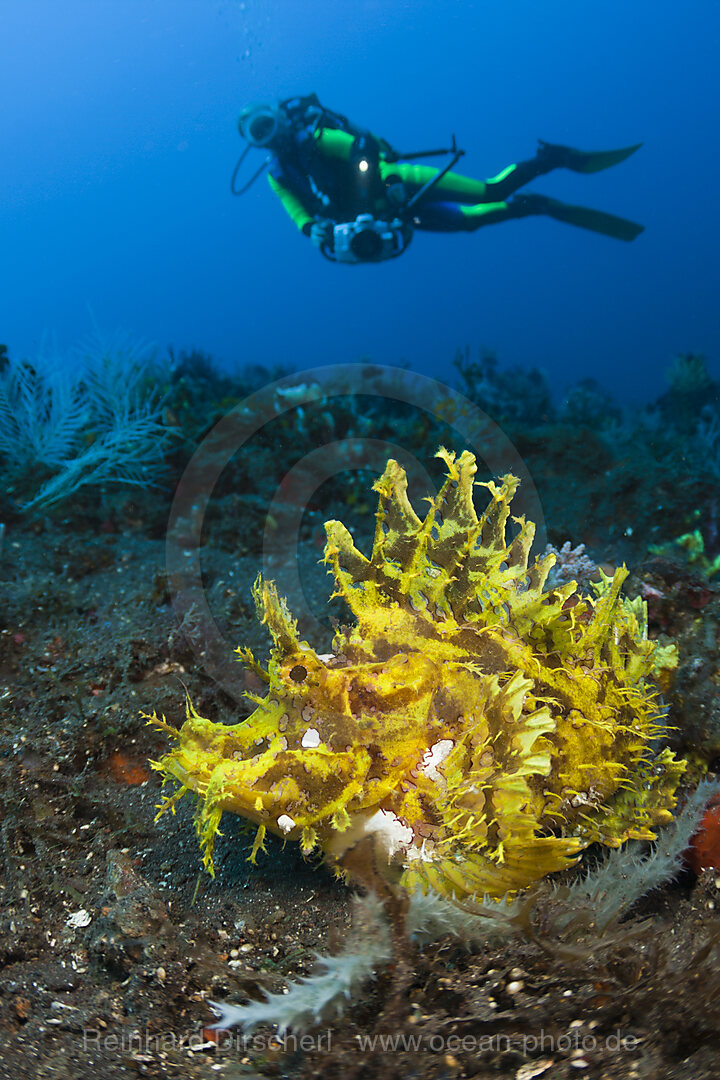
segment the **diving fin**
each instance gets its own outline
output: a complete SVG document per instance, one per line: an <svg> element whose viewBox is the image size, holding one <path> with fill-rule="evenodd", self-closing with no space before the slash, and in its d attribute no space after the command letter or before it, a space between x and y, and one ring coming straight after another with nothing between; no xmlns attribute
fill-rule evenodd
<svg viewBox="0 0 720 1080"><path fill-rule="evenodd" d="M545 196L545 206L542 212L554 219L617 239L628 242L633 240L644 231L644 226L624 218L590 208L568 204Z"/></svg>
<svg viewBox="0 0 720 1080"><path fill-rule="evenodd" d="M618 164L625 160L637 151L643 144L641 143L615 150L587 152L572 148L549 143L539 140L541 155L545 155L557 162L556 167L564 167L576 172L589 174L609 168Z"/></svg>

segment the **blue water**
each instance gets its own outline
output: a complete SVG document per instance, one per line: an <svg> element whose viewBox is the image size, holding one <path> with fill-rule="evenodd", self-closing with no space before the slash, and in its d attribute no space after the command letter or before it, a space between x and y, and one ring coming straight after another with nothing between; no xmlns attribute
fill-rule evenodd
<svg viewBox="0 0 720 1080"><path fill-rule="evenodd" d="M712 375L719 375L717 164L719 6L712 0L680 5L663 0L506 0L502 3L428 0L128 0L3 0L0 5L2 189L0 204L0 337L14 354L32 356L46 333L71 346L96 323L179 349L196 346L231 368L244 363L311 365L365 357L443 376L458 346L492 347L503 364L540 365L557 391L590 375L625 399L647 399L662 391L664 371L673 352L705 351ZM505 223L465 235L417 235L406 255L390 264L355 267L330 265L299 234L262 178L243 199L230 196L229 177L242 146L235 118L245 102L315 92L323 102L403 148L444 145L453 131L466 153L460 169L481 178L534 153L536 137L594 150L645 141L644 149L619 167L589 177L560 171L535 181L531 189L629 217L648 227L629 245L542 218Z"/></svg>

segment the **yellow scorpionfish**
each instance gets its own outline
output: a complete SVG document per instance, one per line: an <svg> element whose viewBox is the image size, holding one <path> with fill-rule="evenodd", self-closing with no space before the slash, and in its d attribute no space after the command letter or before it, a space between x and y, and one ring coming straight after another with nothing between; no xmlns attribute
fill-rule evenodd
<svg viewBox="0 0 720 1080"><path fill-rule="evenodd" d="M629 838L655 839L654 828L671 821L675 789L686 764L656 745L664 727L653 676L655 644L647 639L645 603L621 596L625 567L602 579L591 598L578 593L575 581L544 589L555 556L550 553L528 562L535 526L519 517L509 526L510 504L519 482L513 475L485 484L491 500L479 518L473 500L475 457L440 450L448 475L422 520L408 501L406 472L392 459L373 488L380 496L371 558L360 553L342 522L327 521L325 559L355 623L337 630L331 655L320 655L304 640L273 583L257 580L253 590L259 616L268 627L274 643L266 670L244 649L237 653L267 681L266 696L248 695L257 707L248 718L230 727L200 717L188 702L188 718L179 731L154 716L150 719L172 735L176 746L153 766L181 787L159 807L161 814L187 791L199 797L197 827L206 866L212 871L213 842L224 810L241 815L258 826L251 858L262 848L266 830L300 844L306 854L318 848L342 875L343 861L359 842L371 843L375 864L389 880L411 891L432 888L446 896L505 895L569 866L594 842L616 847Z"/></svg>

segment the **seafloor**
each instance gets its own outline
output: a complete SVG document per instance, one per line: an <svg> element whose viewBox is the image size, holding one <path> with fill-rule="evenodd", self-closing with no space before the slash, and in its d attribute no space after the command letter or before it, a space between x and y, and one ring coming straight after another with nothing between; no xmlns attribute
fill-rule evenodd
<svg viewBox="0 0 720 1080"><path fill-rule="evenodd" d="M165 738L139 715L154 710L180 726L188 694L200 714L233 724L250 710L238 702L241 674L224 679L208 644L209 618L218 639L267 655L268 641L256 620L249 589L259 570L282 576L297 563L304 590L299 627L321 649L330 643L329 581L320 565L325 518L340 517L366 546L373 527L375 458L357 440L383 440L438 475L431 457L440 443L463 449L451 403L420 407L374 391L377 369L359 370L367 397L331 398L319 387L292 409L288 392L308 381L286 375L276 414L221 467L206 510L194 490L175 511L168 550L168 523L174 494L192 456L220 418L273 375L256 371L246 385L218 377L205 357L184 357L164 391L164 418L176 436L164 451L165 475L159 488L84 485L63 502L26 513L18 482L6 479L0 501L4 532L0 562L0 1077L115 1080L134 1077L451 1078L662 1078L698 1080L720 1076L720 843L715 870L691 871L646 897L611 934L570 947L530 913L525 931L507 943L469 950L452 936L422 949L411 943L347 1009L302 1037L261 1029L245 1042L211 1032L211 1000L247 1001L312 971L315 953L339 947L350 923L351 893L325 870L273 840L255 868L246 861L251 837L230 814L224 817L214 879L202 871L189 798L155 823L161 779L147 764L166 750ZM694 778L716 767L720 753L720 573L720 449L717 384L698 375L697 357L676 366L667 393L650 407L625 413L596 387L585 384L554 405L540 375L503 372L487 357L475 364L461 354L455 372L464 396L499 423L535 482L549 544L587 547L566 553L564 563L591 575L593 565L629 565L628 593L648 600L651 636L679 645L680 665L666 697L673 747L692 758ZM193 559L199 545L205 613L178 584L177 559ZM322 446L329 454L316 491L286 478L292 467Z"/></svg>

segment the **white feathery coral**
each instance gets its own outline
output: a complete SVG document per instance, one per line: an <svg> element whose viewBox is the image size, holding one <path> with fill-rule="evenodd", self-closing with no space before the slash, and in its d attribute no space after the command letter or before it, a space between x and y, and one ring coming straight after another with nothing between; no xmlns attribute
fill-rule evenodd
<svg viewBox="0 0 720 1080"><path fill-rule="evenodd" d="M720 782L704 780L688 798L683 809L673 822L660 832L649 853L641 856L629 851L627 846L612 850L600 865L568 887L568 891L572 906L582 906L593 911L594 922L601 930L646 894L673 879L682 870L682 857L699 827L709 800L720 792Z"/></svg>
<svg viewBox="0 0 720 1080"><path fill-rule="evenodd" d="M30 361L10 358L0 376L0 455L4 460L10 488L24 511L36 510L56 504L74 494L80 487L110 483L150 486L157 478L169 432L162 420L160 404L155 387L158 368L152 348L125 338L105 339L96 334L75 359L42 352Z"/></svg>
<svg viewBox="0 0 720 1080"><path fill-rule="evenodd" d="M261 1025L276 1024L281 1035L288 1029L303 1030L320 1021L324 1016L341 1013L345 1005L376 972L390 962L392 955L391 938L382 903L374 893L355 899L355 923L362 936L356 930L343 950L335 956L317 956L319 973L293 981L286 993L266 994L265 1001L248 1003L240 1006L218 1002L209 1002L221 1017L213 1027L220 1029L237 1026L248 1032Z"/></svg>
<svg viewBox="0 0 720 1080"><path fill-rule="evenodd" d="M261 1025L276 1025L281 1036L288 1028L301 1032L332 1015L340 1015L366 982L392 960L392 937L382 901L373 893L355 899L354 928L347 946L335 956L318 956L318 973L291 983L286 993L267 994L264 1001L238 1005L210 1002L219 1015L215 1028L224 1029L239 1025L246 1033ZM662 831L649 854L643 857L635 856L625 846L612 851L600 865L565 889L569 911L585 910L592 913L592 921L600 934L607 926L646 893L673 879L682 867L682 855L699 826L708 801L720 791L720 782L703 781L687 800L676 820ZM530 896L500 899L479 896L454 902L432 891L410 895L406 923L407 933L422 946L451 934L469 947L505 939L522 932L520 913L531 901ZM559 931L566 921L561 910L551 921Z"/></svg>

